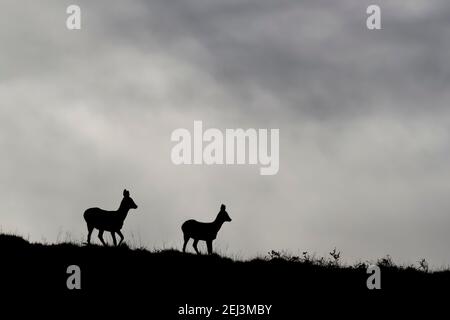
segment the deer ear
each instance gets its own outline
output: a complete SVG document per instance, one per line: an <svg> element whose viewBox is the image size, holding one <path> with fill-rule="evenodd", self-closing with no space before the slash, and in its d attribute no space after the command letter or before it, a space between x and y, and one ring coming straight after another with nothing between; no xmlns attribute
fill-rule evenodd
<svg viewBox="0 0 450 320"><path fill-rule="evenodd" d="M225 210L226 206L223 204L221 204L221 210Z"/></svg>
<svg viewBox="0 0 450 320"><path fill-rule="evenodd" d="M125 189L124 188L123 195L124 197L128 197L129 195L129 191Z"/></svg>

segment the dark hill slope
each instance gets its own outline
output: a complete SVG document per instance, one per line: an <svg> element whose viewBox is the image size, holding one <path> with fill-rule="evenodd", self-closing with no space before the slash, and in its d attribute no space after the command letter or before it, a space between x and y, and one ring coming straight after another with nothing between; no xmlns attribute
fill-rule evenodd
<svg viewBox="0 0 450 320"><path fill-rule="evenodd" d="M427 295L446 290L450 283L450 271L427 273L411 268L402 268L390 265L381 265L381 290L368 290L366 286L368 276L364 265L343 267L328 261L319 262L273 255L265 259L256 259L249 261L237 261L216 255L211 256L187 254L174 250L150 251L138 249L132 250L125 246L119 247L82 246L68 243L49 245L29 242L19 237L8 235L0 235L0 270L2 292L24 293L69 300L74 298L92 302L102 299L112 302L108 297L119 297L123 304L144 301L147 307L168 314L176 315L178 308L187 304L199 305L208 304L219 306L223 304L274 304L274 313L290 315L294 312L300 312L299 308L307 306L318 301L324 305L331 301L342 305L353 304L355 299L372 304L374 300L397 298L403 295ZM78 265L81 270L81 290L68 290L66 285L68 265Z"/></svg>

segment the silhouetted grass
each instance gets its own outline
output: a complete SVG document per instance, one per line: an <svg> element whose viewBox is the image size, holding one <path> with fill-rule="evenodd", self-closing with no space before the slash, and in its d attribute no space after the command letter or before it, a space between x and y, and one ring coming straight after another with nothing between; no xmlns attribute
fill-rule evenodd
<svg viewBox="0 0 450 320"><path fill-rule="evenodd" d="M144 248L130 248L125 244L119 247L105 247L97 245L86 246L75 242L65 242L53 244L32 243L16 235L0 234L0 254L2 261L0 268L3 275L7 275L2 282L2 288L11 291L27 289L27 290L66 295L79 295L89 298L124 292L129 295L145 292L147 296L168 297L174 303L186 303L186 301L209 301L223 303L231 300L263 303L265 301L278 301L282 299L283 303L302 297L307 300L318 294L339 297L342 293L373 295L373 291L367 290L366 281L369 276L366 271L371 262L361 262L350 265L342 264L340 252L336 249L331 250L328 257L318 257L305 252L298 256L278 251L269 251L266 256L244 261L214 254L210 256L185 253L173 248L150 251ZM383 292L416 292L420 294L432 291L445 290L450 283L450 270L430 271L425 261L421 261L417 266L398 266L387 256L376 261L381 270L381 284ZM67 275L66 270L69 265L78 265L81 269L82 289L78 292L68 290L66 285ZM289 294L292 289L296 295Z"/></svg>

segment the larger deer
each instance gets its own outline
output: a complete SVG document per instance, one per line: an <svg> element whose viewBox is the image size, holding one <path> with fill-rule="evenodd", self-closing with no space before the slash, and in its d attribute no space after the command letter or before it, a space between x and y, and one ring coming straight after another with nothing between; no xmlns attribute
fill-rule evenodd
<svg viewBox="0 0 450 320"><path fill-rule="evenodd" d="M185 252L188 241L192 238L194 239L193 246L197 254L201 254L200 253L197 247L198 241L201 240L206 241L207 244L208 254L212 254L212 243L216 238L218 232L222 226L224 222L231 222L232 220L228 214L225 210L226 208L224 204L222 204L219 212L216 218L213 222L207 223L199 222L195 220L188 220L183 223L181 228L184 235L184 239L183 252Z"/></svg>
<svg viewBox="0 0 450 320"><path fill-rule="evenodd" d="M109 231L112 236L114 245L117 246L115 234L116 232L120 238L119 245L121 244L124 238L123 234L120 231L130 209L137 209L138 207L129 195L129 191L125 189L123 192L123 199L117 211L108 211L98 208L90 208L85 211L83 216L87 224L88 231L87 242L90 245L91 234L94 229L95 228L99 230L98 236L102 244L106 246L103 236L104 231Z"/></svg>

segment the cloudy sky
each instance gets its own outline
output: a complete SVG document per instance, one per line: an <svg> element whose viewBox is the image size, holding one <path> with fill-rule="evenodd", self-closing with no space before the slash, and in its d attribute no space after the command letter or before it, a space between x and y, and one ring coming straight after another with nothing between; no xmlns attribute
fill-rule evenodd
<svg viewBox="0 0 450 320"><path fill-rule="evenodd" d="M61 1L3 0L0 12L0 227L5 232L15 232L35 241L63 241L68 233L75 240L85 240L86 227L81 215L87 207L118 208L125 186L140 208L130 213L123 229L128 242L153 248L182 246L181 224L185 219L212 220L223 202L234 221L224 226L215 245L221 252L246 258L281 249L294 253L306 251L324 255L336 246L347 262L378 258L389 253L397 262L412 263L424 257L437 267L450 265L450 62L450 3L445 0L375 1L381 6L382 30L366 30L366 7L374 1L276 0L237 0ZM258 166L175 166L171 160L171 132L178 128L193 129L193 120L202 120L205 128L280 128L280 172L273 176L260 176ZM82 30L69 32L65 25L67 6L75 3L81 7Z"/></svg>

